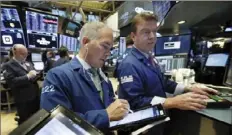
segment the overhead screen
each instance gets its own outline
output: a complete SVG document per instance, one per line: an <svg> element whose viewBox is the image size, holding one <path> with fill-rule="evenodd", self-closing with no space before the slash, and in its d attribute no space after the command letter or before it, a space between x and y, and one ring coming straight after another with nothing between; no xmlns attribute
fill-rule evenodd
<svg viewBox="0 0 232 135"><path fill-rule="evenodd" d="M145 1L147 2L133 1L125 1L121 7L119 8L118 13L118 27L121 28L129 24L134 16L138 13L135 12L135 8L137 7L142 8L146 10L153 11L153 6L151 2Z"/></svg>
<svg viewBox="0 0 232 135"><path fill-rule="evenodd" d="M100 20L99 16L95 15L88 15L88 22L100 21Z"/></svg>
<svg viewBox="0 0 232 135"><path fill-rule="evenodd" d="M178 36L162 37L157 38L157 41L155 47L155 55L171 55L181 53L188 53L190 51L191 43L191 35L182 35Z"/></svg>
<svg viewBox="0 0 232 135"><path fill-rule="evenodd" d="M142 2L138 1L129 1L124 2L124 4L119 8L118 13L118 27L121 28L129 24L134 16L136 15L138 11L135 10L138 9L142 12L150 12L150 11L154 13L158 16L159 21L163 20L165 16L166 16L168 12L171 8L176 2L175 1L171 1L165 0L163 1L152 1L154 2L146 1Z"/></svg>
<svg viewBox="0 0 232 135"><path fill-rule="evenodd" d="M41 13L36 11L26 10L26 25L28 38L28 42L29 48L58 48L58 39L57 35L58 27L58 18L57 16L45 13Z"/></svg>
<svg viewBox="0 0 232 135"><path fill-rule="evenodd" d="M60 35L59 38L59 42L60 46L64 46L68 48L69 51L76 51L79 43L78 42L77 38L72 37L64 35Z"/></svg>
<svg viewBox="0 0 232 135"><path fill-rule="evenodd" d="M164 19L168 12L171 8L172 4L171 1L167 0L163 0L165 1L154 1L152 2L153 6L154 13L158 16L158 19L160 23L163 19Z"/></svg>
<svg viewBox="0 0 232 135"><path fill-rule="evenodd" d="M6 48L10 48L15 44L21 44L25 45L25 40L23 31L22 26L17 9L15 8L17 7L9 7L1 6L1 47Z"/></svg>

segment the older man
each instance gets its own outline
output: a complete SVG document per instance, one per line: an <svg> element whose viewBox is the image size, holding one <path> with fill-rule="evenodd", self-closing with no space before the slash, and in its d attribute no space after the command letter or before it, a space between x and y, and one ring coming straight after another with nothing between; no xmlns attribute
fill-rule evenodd
<svg viewBox="0 0 232 135"><path fill-rule="evenodd" d="M80 42L81 46L79 54L73 59L69 62L61 66L51 69L48 73L46 79L45 79L41 97L41 107L47 110L51 110L59 104L64 106L75 112L84 118L89 122L94 125L98 128L103 129L103 128L107 129L109 126L109 122L115 120L120 120L127 114L129 105L127 101L118 99L114 102L114 96L112 87L111 83L101 70L100 68L102 67L106 59L110 54L110 50L113 44L113 37L112 30L104 24L100 22L92 22L84 25L81 31L80 36Z"/></svg>
<svg viewBox="0 0 232 135"><path fill-rule="evenodd" d="M27 49L24 45L20 44L17 44L13 46L13 59L12 59L4 65L4 69L3 74L6 81L12 91L14 99L15 99L17 111L20 118L19 120L19 124L23 123L26 120L37 111L39 110L39 99L40 94L39 87L37 83L34 79L35 76L36 78L36 72L32 64L26 61L26 60L28 53Z"/></svg>

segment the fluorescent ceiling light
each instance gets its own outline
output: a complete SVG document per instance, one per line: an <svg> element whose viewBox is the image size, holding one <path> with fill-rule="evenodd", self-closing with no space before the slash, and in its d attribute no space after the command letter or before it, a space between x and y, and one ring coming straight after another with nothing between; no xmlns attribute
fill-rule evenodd
<svg viewBox="0 0 232 135"><path fill-rule="evenodd" d="M183 20L181 21L179 21L178 24L184 24L186 22Z"/></svg>

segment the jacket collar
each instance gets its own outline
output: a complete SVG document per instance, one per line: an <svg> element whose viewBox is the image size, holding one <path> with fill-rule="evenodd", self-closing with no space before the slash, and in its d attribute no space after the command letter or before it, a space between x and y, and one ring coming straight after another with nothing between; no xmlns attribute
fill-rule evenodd
<svg viewBox="0 0 232 135"><path fill-rule="evenodd" d="M147 59L145 55L140 51L136 48L134 47L133 47L131 52L133 56L134 55L137 59L142 60L142 61Z"/></svg>
<svg viewBox="0 0 232 135"><path fill-rule="evenodd" d="M74 69L72 70L77 70L83 67L80 62L75 56L70 62L71 67L70 68Z"/></svg>

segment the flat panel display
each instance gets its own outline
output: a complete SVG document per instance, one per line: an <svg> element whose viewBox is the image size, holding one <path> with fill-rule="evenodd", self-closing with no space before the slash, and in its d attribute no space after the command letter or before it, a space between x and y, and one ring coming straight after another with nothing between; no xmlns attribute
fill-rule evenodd
<svg viewBox="0 0 232 135"><path fill-rule="evenodd" d="M189 53L191 45L191 35L181 35L179 36L162 37L157 38L157 41L155 47L155 55L171 55L181 53Z"/></svg>
<svg viewBox="0 0 232 135"><path fill-rule="evenodd" d="M16 8L17 7L6 7L1 5L1 48L10 48L15 44L21 44L26 45L25 42L24 31L23 33L22 25L20 19L19 14Z"/></svg>
<svg viewBox="0 0 232 135"><path fill-rule="evenodd" d="M44 13L36 12L37 11L26 10L26 25L28 38L28 42L29 48L58 48L58 40L57 36L58 28L58 18L57 16Z"/></svg>

